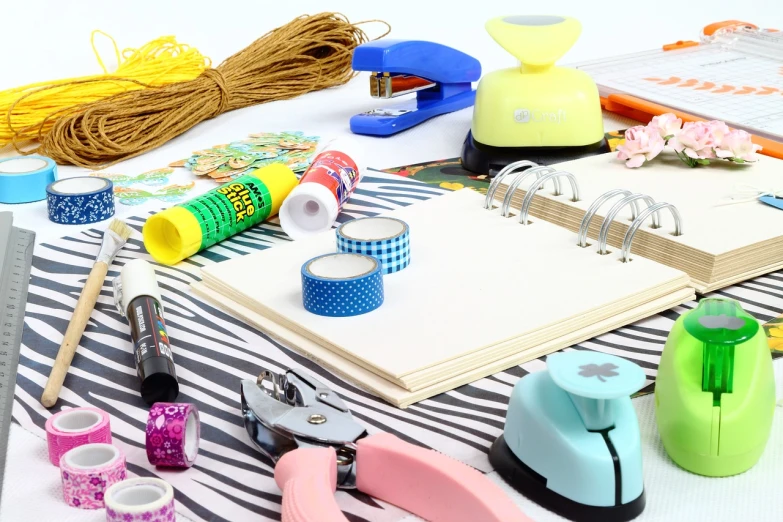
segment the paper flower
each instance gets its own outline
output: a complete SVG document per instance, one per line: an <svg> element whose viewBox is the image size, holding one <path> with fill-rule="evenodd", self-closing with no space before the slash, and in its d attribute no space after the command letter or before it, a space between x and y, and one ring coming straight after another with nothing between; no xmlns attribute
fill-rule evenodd
<svg viewBox="0 0 783 522"><path fill-rule="evenodd" d="M718 158L727 159L736 163L755 162L758 158L756 154L763 147L752 143L750 134L743 130L734 130L727 133L723 136L715 150L715 153Z"/></svg>
<svg viewBox="0 0 783 522"><path fill-rule="evenodd" d="M712 134L712 126L708 122L687 122L681 130L669 141L669 145L675 150L683 161L692 166L699 164L709 164L698 160L708 160L716 157L713 148L716 144ZM689 161L682 156L689 158L694 161Z"/></svg>
<svg viewBox="0 0 783 522"><path fill-rule="evenodd" d="M648 126L657 130L662 139L667 141L672 138L675 134L679 132L683 124L682 120L671 113L667 113L662 115L653 117L652 121Z"/></svg>
<svg viewBox="0 0 783 522"><path fill-rule="evenodd" d="M665 143L657 129L639 125L626 130L625 135L625 141L623 145L618 146L618 158L626 161L626 166L630 168L640 167L645 161L649 161L655 158L664 149Z"/></svg>

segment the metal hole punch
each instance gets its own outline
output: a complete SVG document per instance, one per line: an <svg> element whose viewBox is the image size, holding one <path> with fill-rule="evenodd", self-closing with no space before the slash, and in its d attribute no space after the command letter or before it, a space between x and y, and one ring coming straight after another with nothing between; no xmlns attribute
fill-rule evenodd
<svg viewBox="0 0 783 522"><path fill-rule="evenodd" d="M591 204L581 222L578 234L578 241L577 245L583 248L588 246L587 241L587 236L590 225L593 218L603 204L610 199L618 195L629 196L633 194L628 190L620 189L613 189L600 196ZM639 210L637 201L634 201L632 207L632 220L636 219Z"/></svg>
<svg viewBox="0 0 783 522"><path fill-rule="evenodd" d="M661 209L668 208L672 215L675 223L675 229L673 235L678 236L682 235L682 220L679 212L675 206L666 202L662 202L653 205L641 212L629 228L625 235L622 247L621 260L624 262L630 262L630 251L634 236L647 218L652 214L657 214Z"/></svg>
<svg viewBox="0 0 783 522"><path fill-rule="evenodd" d="M610 227L614 220L622 209L629 204L640 200L646 202L649 208L655 204L654 199L644 194L637 193L624 198L611 207L604 220L601 227L598 240L599 244L598 252L601 256L609 253L606 249L608 235ZM653 228L659 228L659 212L655 212L653 216Z"/></svg>
<svg viewBox="0 0 783 522"><path fill-rule="evenodd" d="M572 196L571 201L579 201L579 191L578 184L574 175L568 172L562 171L556 171L542 176L529 187L521 206L519 222L524 225L528 225L528 220L529 208L536 193L548 180L560 177L565 177L570 183L572 191Z"/></svg>

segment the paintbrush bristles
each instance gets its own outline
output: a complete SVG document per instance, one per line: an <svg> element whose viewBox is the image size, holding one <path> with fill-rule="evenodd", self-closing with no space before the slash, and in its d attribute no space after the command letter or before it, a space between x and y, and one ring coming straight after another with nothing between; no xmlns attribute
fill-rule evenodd
<svg viewBox="0 0 783 522"><path fill-rule="evenodd" d="M115 233L121 238L122 238L123 242L127 241L132 233L132 229L121 220L117 219L114 219L109 226L109 230Z"/></svg>

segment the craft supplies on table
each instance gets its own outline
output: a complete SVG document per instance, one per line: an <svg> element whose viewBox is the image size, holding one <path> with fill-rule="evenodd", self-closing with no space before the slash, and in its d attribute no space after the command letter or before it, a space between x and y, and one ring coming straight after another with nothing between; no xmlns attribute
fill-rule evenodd
<svg viewBox="0 0 783 522"><path fill-rule="evenodd" d="M131 331L131 339L134 346L134 360L140 383L140 393L145 402L150 405L157 402L170 402L175 400L179 392L179 386L169 338L163 316L162 299L153 266L145 260L136 259L125 263L118 277L113 280L114 299L120 314L128 320Z"/></svg>
<svg viewBox="0 0 783 522"><path fill-rule="evenodd" d="M299 185L294 188L285 200L280 210L280 222L283 229L292 239L297 240L330 229L335 222L343 206L353 193L362 176L355 161L345 153L338 150L328 150L318 155L299 181Z"/></svg>
<svg viewBox="0 0 783 522"><path fill-rule="evenodd" d="M186 403L178 403L158 402L151 406L146 426L146 453L150 464L157 466L180 468L190 468L194 463L198 453L200 437L200 426L198 410L194 404Z"/></svg>
<svg viewBox="0 0 783 522"><path fill-rule="evenodd" d="M185 203L169 208L150 217L144 225L143 234L145 247L157 262L173 265L202 250L262 222L268 218L277 214L284 200L296 185L298 181L294 173L283 164L273 164L231 181Z"/></svg>
<svg viewBox="0 0 783 522"><path fill-rule="evenodd" d="M106 522L159 522L175 520L175 511L174 492L172 486L163 480L150 477L143 477L124 480L116 483L105 491Z"/></svg>
<svg viewBox="0 0 783 522"><path fill-rule="evenodd" d="M0 203L27 203L46 199L47 186L57 179L57 168L53 160L42 156L32 155L25 157L16 157L0 159Z"/></svg>
<svg viewBox="0 0 783 522"><path fill-rule="evenodd" d="M108 270L118 252L123 248L132 233L132 229L116 218L104 232L101 247L82 290L62 341L41 397L41 404L50 409L57 402L62 385L76 351L105 281ZM94 180L96 178L85 178Z"/></svg>
<svg viewBox="0 0 783 522"><path fill-rule="evenodd" d="M115 483L125 480L127 473L125 456L119 448L111 444L101 443L89 443L72 449L62 456L60 462L60 473L62 480L62 493L65 501L68 505L82 509L100 509L104 507L104 498L106 490Z"/></svg>
<svg viewBox="0 0 783 522"><path fill-rule="evenodd" d="M113 184L110 180L93 177L85 176L81 177L74 177L56 181L46 187L48 216L52 222L62 224L90 224L105 220L113 216L115 212Z"/></svg>
<svg viewBox="0 0 783 522"><path fill-rule="evenodd" d="M632 263L619 263L620 255L598 256L590 249L577 248L575 234L539 219L527 227L514 219L502 219L498 212L484 208L484 197L474 191L461 190L387 214L408 224L416 239L416 260L402 271L384 276L384 306L358 317L321 317L308 312L295 297L301 287L299 263L334 249L335 237L331 231L275 249L203 268L203 285L266 319L252 322L274 336L289 341L309 355L401 407L607 331L694 298L687 274L637 256ZM470 307L471 321L454 321L454 315ZM489 299L493 306L475 308L474 303ZM486 270L501 261L511 269ZM667 223L663 234L671 233L674 225ZM368 372L353 372L357 364ZM559 300L567 292L568 301Z"/></svg>
<svg viewBox="0 0 783 522"><path fill-rule="evenodd" d="M13 226L13 214L9 212L0 212L0 319L0 402L0 470L5 469L7 448L14 401L14 397L24 324L35 237L34 232ZM0 473L0 496L1 496L4 473Z"/></svg>
<svg viewBox="0 0 783 522"><path fill-rule="evenodd" d="M555 196L548 190L540 190L530 204L530 214L575 232L580 230L593 202L603 202L589 221L586 238L597 239L602 229L606 232L604 242L615 249L620 249L631 223L617 213L610 227L604 228L604 220L621 200L620 193L604 198L609 191L628 191L623 196L646 195L656 202L668 202L678 209L685 227L682 235L672 236L667 225L665 233L646 227L639 228L635 235L631 251L635 254L687 272L697 292L706 293L783 267L783 214L778 209L751 199L730 204L739 187L746 184L763 187L774 187L780 184L780 173L783 160L763 156L757 163L745 165L714 164L707 168L687 168L675 157L659 157L651 164L630 172L614 155L607 154L559 164L556 168L572 173L580 188L581 201L574 202ZM527 196L531 177L519 184L520 178L508 175L498 182L495 196L510 208L519 209ZM637 196L635 202L641 204L638 211L642 212L650 203ZM595 250L597 245L593 244L586 250ZM630 201L623 206L630 210ZM589 241L583 236L583 245Z"/></svg>
<svg viewBox="0 0 783 522"><path fill-rule="evenodd" d="M350 120L350 128L353 133L375 136L389 136L415 126L433 117L473 106L476 93L471 84L481 78L481 66L478 60L467 54L447 46L430 41L384 39L361 44L354 49L352 63L353 71L370 71L370 93L373 98L388 99L416 92L416 99L384 108L380 108L355 115Z"/></svg>
<svg viewBox="0 0 783 522"><path fill-rule="evenodd" d="M572 159L610 151L604 139L603 121L597 88L592 78L583 72L553 65L573 46L581 31L581 24L575 19L567 16L509 16L494 18L486 22L486 30L497 43L521 62L521 66L499 70L485 75L478 86L471 128L462 147L462 166L469 171L481 174L491 174L518 160L528 160L547 164L566 159Z"/></svg>
<svg viewBox="0 0 783 522"><path fill-rule="evenodd" d="M59 466L62 455L74 448L88 443L100 443L111 444L112 440L109 414L99 408L82 407L60 411L48 419L45 426L47 437L48 450L50 462L55 466Z"/></svg>
<svg viewBox="0 0 783 522"><path fill-rule="evenodd" d="M743 129L755 135L754 142L763 146L762 153L783 159L783 113L780 109L783 92L783 77L779 74L783 63L783 33L759 28L750 24L732 21L707 27L700 41L684 41L651 51L612 57L572 65L592 76L598 85L604 109L647 122L653 116L673 111L686 121L702 119L724 121L731 127Z"/></svg>

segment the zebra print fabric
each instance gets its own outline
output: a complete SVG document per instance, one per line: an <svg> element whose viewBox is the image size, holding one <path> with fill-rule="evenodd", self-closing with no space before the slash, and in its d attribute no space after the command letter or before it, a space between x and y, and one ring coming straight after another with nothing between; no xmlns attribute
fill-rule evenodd
<svg viewBox="0 0 783 522"><path fill-rule="evenodd" d="M190 294L189 284L199 279L199 267L288 241L279 226L267 222L172 267L156 265L180 386L178 401L197 403L201 418L201 447L194 467L184 472L157 470L148 465L144 448L144 431L148 408L139 396L128 326L114 306L110 282L125 262L138 257L151 261L137 233L115 260L65 382L58 405L49 412L38 401L74 307L100 245L102 235L98 229L36 246L29 293L14 410L14 421L43 439L45 420L60 409L87 405L101 408L110 414L115 443L126 453L130 474L161 477L175 487L178 513L193 520L279 520L281 498L270 465L252 445L242 425L239 408L239 380L256 377L263 367L280 373L289 367L302 367L338 392L356 417L371 432L391 432L403 439L435 449L485 472L491 470L485 453L503 428L508 397L515 382L526 373L544 368L544 360L535 360L414 405L401 411L319 368L315 363ZM643 366L651 383L654 379L659 356L671 324L691 303L573 347L579 350L597 350L626 357ZM364 179L341 216L341 221L375 214L442 194L442 189L393 175L375 173ZM763 321L780 314L783 307L783 273L775 273L717 292L739 300L747 310ZM400 521L406 513L355 491L338 493L339 504L351 521ZM127 223L140 233L144 217L130 219Z"/></svg>

